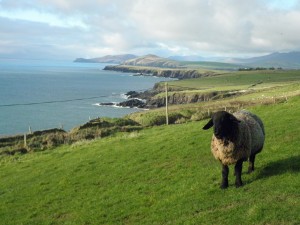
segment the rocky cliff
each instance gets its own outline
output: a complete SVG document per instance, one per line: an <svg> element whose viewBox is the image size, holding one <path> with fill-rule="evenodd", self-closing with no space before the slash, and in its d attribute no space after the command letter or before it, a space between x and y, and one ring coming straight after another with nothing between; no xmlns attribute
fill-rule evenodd
<svg viewBox="0 0 300 225"><path fill-rule="evenodd" d="M165 77L181 79L197 78L207 76L213 75L215 73L209 71L205 72L199 72L199 70L187 69L166 69L158 68L140 67L130 66L120 65L114 66L110 65L105 67L104 70L119 71L121 72L134 73L138 75L150 76Z"/></svg>
<svg viewBox="0 0 300 225"><path fill-rule="evenodd" d="M234 96L239 94L238 92L212 91L213 92L201 93L197 93L177 92L172 94L172 93L168 95L168 104L175 104L173 105L182 104L186 104L193 103L202 102L229 97ZM165 106L165 97L159 96L155 96L153 97L148 99L146 103L146 107L150 108L154 108L161 107Z"/></svg>
<svg viewBox="0 0 300 225"><path fill-rule="evenodd" d="M177 92L169 93L168 98L168 104L175 104L173 105L181 104L185 104L201 102L225 98L242 94L238 91L214 91L202 93L198 92L191 92L179 91ZM155 85L153 89L141 93L135 92L128 92L127 94L129 98L138 98L145 99L145 103L139 108L153 108L164 107L166 99L164 95L160 94L164 92L163 86L159 85Z"/></svg>

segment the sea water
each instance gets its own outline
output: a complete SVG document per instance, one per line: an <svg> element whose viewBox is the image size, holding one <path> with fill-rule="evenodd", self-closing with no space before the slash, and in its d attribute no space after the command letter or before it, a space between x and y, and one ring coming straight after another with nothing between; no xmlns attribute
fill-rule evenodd
<svg viewBox="0 0 300 225"><path fill-rule="evenodd" d="M140 110L133 108L118 108L110 106L99 106L99 103L116 102L125 101L124 94L129 91L142 91L152 88L155 83L162 81L168 80L168 78L160 78L148 76L132 76L134 74L109 71L102 70L108 64L92 63L75 63L67 61L22 60L8 59L0 59L0 136L16 134L28 132L29 128L33 131L55 128L62 128L67 130L84 123L91 119L101 117L121 117L127 114Z"/></svg>

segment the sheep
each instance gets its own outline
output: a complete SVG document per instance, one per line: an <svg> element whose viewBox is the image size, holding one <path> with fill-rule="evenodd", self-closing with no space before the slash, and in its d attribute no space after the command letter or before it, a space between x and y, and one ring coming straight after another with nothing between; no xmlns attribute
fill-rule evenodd
<svg viewBox="0 0 300 225"><path fill-rule="evenodd" d="M220 188L224 189L228 187L228 177L229 169L228 165L235 164L235 173L236 178L235 183L235 187L240 187L243 185L241 177L243 162L249 159L248 173L254 172L254 163L256 154L260 152L263 149L265 137L265 132L262 120L256 115L246 110L242 110L233 114L223 111L219 111L213 114L212 117L202 129L206 130L213 127L213 133L211 143L211 150L215 158L221 162L222 166L222 179Z"/></svg>

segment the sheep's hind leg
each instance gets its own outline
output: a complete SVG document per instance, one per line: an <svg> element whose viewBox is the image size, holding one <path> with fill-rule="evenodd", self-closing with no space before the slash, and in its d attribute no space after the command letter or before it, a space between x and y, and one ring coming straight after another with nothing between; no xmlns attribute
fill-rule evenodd
<svg viewBox="0 0 300 225"><path fill-rule="evenodd" d="M242 168L244 159L239 159L241 160L238 160L235 166L235 172L236 178L235 183L236 187L241 187L243 185L241 177L242 173Z"/></svg>
<svg viewBox="0 0 300 225"><path fill-rule="evenodd" d="M220 188L223 189L227 188L228 186L228 181L229 167L227 165L223 165L222 163L222 180Z"/></svg>
<svg viewBox="0 0 300 225"><path fill-rule="evenodd" d="M252 154L251 156L250 154L249 161L248 172L249 174L253 172L254 170L254 166L255 158L256 154Z"/></svg>

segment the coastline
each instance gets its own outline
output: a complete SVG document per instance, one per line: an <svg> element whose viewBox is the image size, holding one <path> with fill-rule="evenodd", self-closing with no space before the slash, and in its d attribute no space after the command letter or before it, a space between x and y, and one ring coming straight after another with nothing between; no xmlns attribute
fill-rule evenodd
<svg viewBox="0 0 300 225"><path fill-rule="evenodd" d="M120 65L107 65L109 66L105 66L103 70L122 72L127 73L131 73L140 74L146 76L151 76L169 78L173 78L181 80L182 79L187 79L204 77L213 75L214 73L210 71L202 72L198 71L200 70L181 68L165 68L147 67Z"/></svg>
<svg viewBox="0 0 300 225"><path fill-rule="evenodd" d="M67 131L79 125L87 122L89 118L106 117L119 118L131 113L138 111L138 109L132 108L126 108L98 107L92 104L103 102L120 102L125 101L124 96L119 96L131 90L148 90L153 88L154 84L160 81L169 80L166 78L158 78L148 77L144 78L132 76L119 72L103 71L104 66L112 64L76 63L65 61L58 63L52 61L30 60L19 60L9 63L0 62L0 68L5 68L0 71L0 83L7 87L1 90L0 101L2 106L0 112L0 117L5 119L0 121L0 137L27 133L29 125L34 131L63 127Z"/></svg>
<svg viewBox="0 0 300 225"><path fill-rule="evenodd" d="M125 73L131 73L133 74L128 76L137 76L162 78L181 79L186 79L211 75L211 73L200 73L195 70L178 69L176 68L172 69L164 68L139 67L135 68L133 66L109 65L103 65L103 67L99 71L115 71ZM110 117L115 118L122 117L133 112L131 109L145 110L147 109L160 107L162 103L160 99L152 101L148 106L142 105L149 100L155 95L160 92L158 85L160 81L155 81L152 87L150 87L141 92L137 91L127 91L135 96L128 95L127 99L123 98L125 97L124 91L120 96L126 101L120 101L112 98L112 102L119 102L103 108L104 111L109 111L109 108L115 108L124 109L125 111L121 116L119 111L117 116L113 115ZM64 127L65 130L69 130L90 120L79 119L77 123L70 124L68 125L63 117L59 118L57 122L48 120L51 118L47 117L46 122L48 123L36 124L27 118L25 120L20 118L21 121L26 121L26 125L19 126L13 131L4 131L0 136L0 138L26 133L28 132L28 126L32 127L34 131L42 131L60 127ZM95 112L89 112L85 118L106 117L97 110L96 103L100 103L111 102L103 99L102 101L91 103L90 104ZM84 64L83 66L79 63L74 63L70 64L65 64L70 68L78 68L83 69L91 67L92 68L97 68L100 64ZM126 105L127 102L132 100L138 100L132 105ZM57 107L61 107L53 103L55 105L50 108L52 112ZM45 67L50 65L50 69L56 65L45 63ZM17 110L22 110L21 105ZM31 110L36 111L36 106ZM134 90L137 88L132 88L128 90ZM83 103L75 103L77 105ZM17 120L16 123L21 124ZM92 72L95 73L96 69ZM68 105L63 107L69 107ZM3 124L5 126L9 125Z"/></svg>

